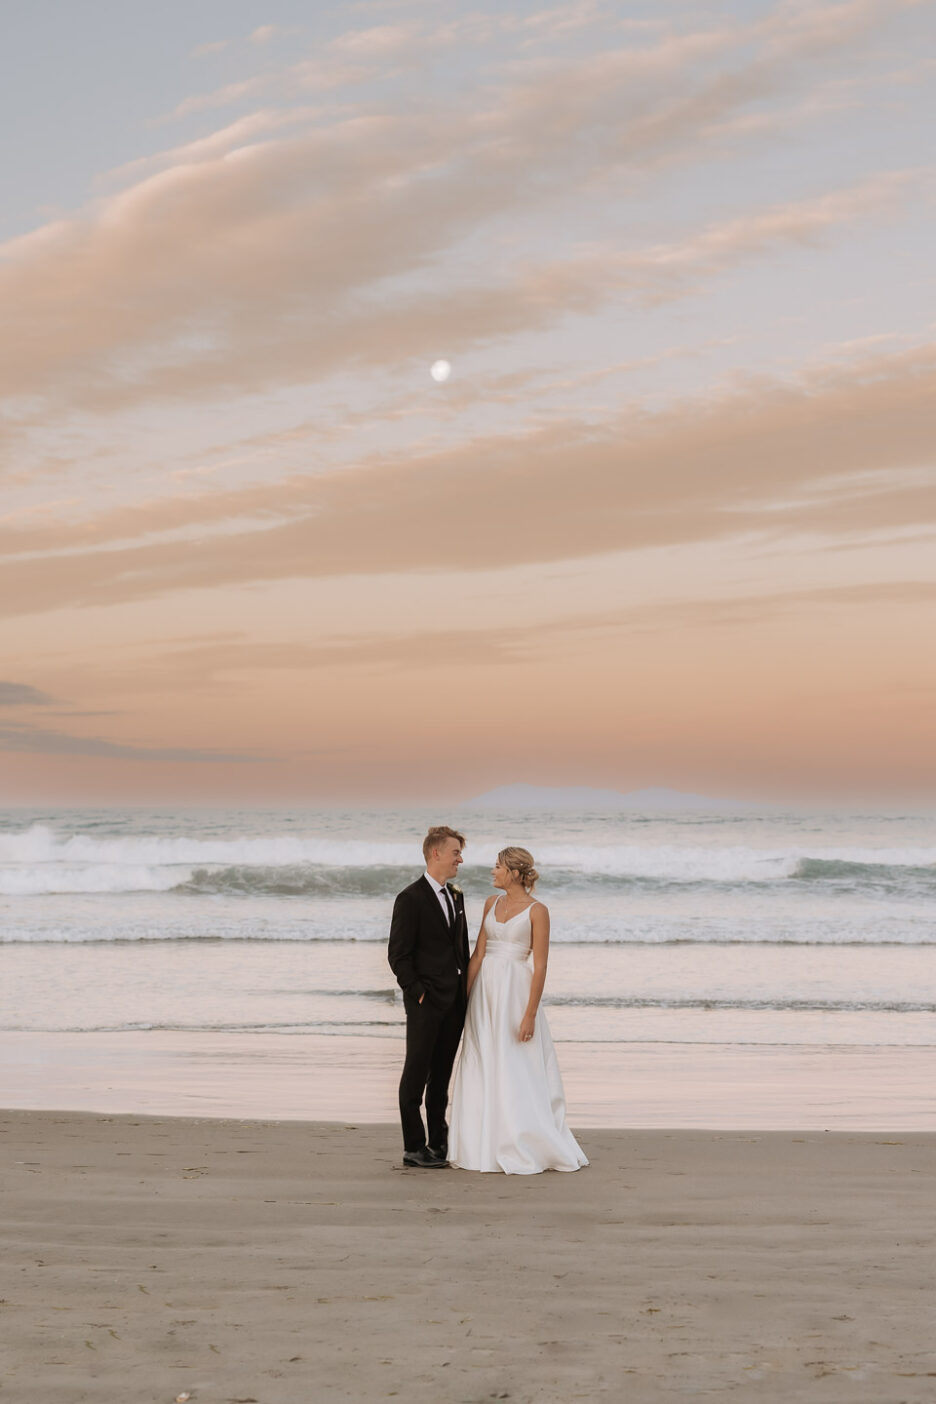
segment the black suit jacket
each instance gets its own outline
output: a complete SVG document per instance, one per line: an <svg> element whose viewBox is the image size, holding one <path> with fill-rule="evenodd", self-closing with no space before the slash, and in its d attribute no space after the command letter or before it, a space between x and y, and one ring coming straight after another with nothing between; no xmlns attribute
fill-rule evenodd
<svg viewBox="0 0 936 1404"><path fill-rule="evenodd" d="M469 957L468 933L463 894L447 886L455 911L454 925L450 928L444 918L439 898L425 877L421 877L396 896L390 927L388 957L391 968L405 994L418 1000L421 994L437 1008L447 1009L455 1002L460 993L467 999L467 969Z"/></svg>

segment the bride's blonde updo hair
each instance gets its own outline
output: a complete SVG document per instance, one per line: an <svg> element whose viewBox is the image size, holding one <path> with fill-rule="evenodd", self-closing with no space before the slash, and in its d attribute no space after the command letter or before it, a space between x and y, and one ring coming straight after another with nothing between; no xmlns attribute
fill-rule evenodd
<svg viewBox="0 0 936 1404"><path fill-rule="evenodd" d="M512 846L501 850L498 854L497 861L517 876L527 893L531 893L540 877L534 866L534 860L529 851L522 847Z"/></svg>

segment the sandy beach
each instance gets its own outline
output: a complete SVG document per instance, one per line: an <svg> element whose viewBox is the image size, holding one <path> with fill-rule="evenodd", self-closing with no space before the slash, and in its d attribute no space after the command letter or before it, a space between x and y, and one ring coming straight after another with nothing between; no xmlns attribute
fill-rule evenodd
<svg viewBox="0 0 936 1404"><path fill-rule="evenodd" d="M16 1111L2 1113L4 1360L0 1399L45 1404L93 1401L295 1404L316 1400L512 1400L517 1404L603 1398L635 1401L720 1397L899 1404L933 1399L936 1368L932 1339L932 1257L936 1217L934 1135L594 1129L581 1136L592 1166L576 1174L523 1178L402 1170L395 1126L220 1120Z"/></svg>

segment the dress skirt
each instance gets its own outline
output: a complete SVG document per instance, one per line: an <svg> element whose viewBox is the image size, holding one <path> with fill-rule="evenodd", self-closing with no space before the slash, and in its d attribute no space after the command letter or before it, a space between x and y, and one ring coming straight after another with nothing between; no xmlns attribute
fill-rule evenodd
<svg viewBox="0 0 936 1404"><path fill-rule="evenodd" d="M533 1038L521 1043L517 1035L529 1000L532 978L528 934L525 942L489 934L485 954L469 998L463 1041L454 1079L448 1158L452 1164L471 1171L534 1174L545 1170L574 1171L589 1164L567 1125L564 1091L554 1045L542 1006L537 1013ZM493 923L495 932L510 924Z"/></svg>

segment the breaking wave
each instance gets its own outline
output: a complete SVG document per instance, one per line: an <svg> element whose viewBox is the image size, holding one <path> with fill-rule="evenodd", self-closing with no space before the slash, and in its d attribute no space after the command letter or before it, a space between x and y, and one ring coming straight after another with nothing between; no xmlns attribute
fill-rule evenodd
<svg viewBox="0 0 936 1404"><path fill-rule="evenodd" d="M34 825L20 833L0 833L0 896L19 897L61 894L171 893L182 897L215 896L303 898L352 897L390 897L420 870L413 843L283 836L203 839L144 836L122 837L62 836L46 825ZM936 849L823 849L817 854L798 849L762 849L748 846L547 844L537 846L537 865L544 876L544 890L586 886L602 890L680 887L764 888L791 883L861 890L936 890ZM496 853L480 846L461 872L468 888L486 889L488 869Z"/></svg>

